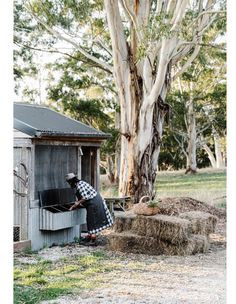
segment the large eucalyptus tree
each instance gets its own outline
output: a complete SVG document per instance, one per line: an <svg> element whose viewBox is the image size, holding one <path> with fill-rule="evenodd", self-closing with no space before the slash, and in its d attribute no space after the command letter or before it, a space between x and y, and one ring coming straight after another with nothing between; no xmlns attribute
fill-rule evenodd
<svg viewBox="0 0 236 304"><path fill-rule="evenodd" d="M104 0L104 8L101 0L95 0L76 1L72 0L35 0L25 2L28 11L36 22L55 38L69 44L80 55L80 60L85 60L95 68L99 68L113 75L119 99L121 122L120 130L121 136L121 159L119 193L123 195L129 194L134 196L136 201L143 195L154 196L154 183L156 178L158 159L162 140L163 126L165 117L169 112L169 107L165 100L172 81L187 69L198 55L204 34L214 25L214 21L224 13L224 1L208 0ZM108 22L103 22L105 17ZM90 20L96 19L96 23ZM81 21L84 15L84 22Z"/></svg>
<svg viewBox="0 0 236 304"><path fill-rule="evenodd" d="M169 111L169 106L164 102L172 80L181 75L190 65L197 56L201 46L204 33L209 29L218 16L220 6L213 0L206 1L168 0L162 1L104 0L112 43L113 55L114 75L120 101L121 115L121 134L123 135L121 143L121 169L120 190L122 194L129 193L138 198L145 194L153 196L153 186L156 178L158 159L162 138L164 119Z"/></svg>

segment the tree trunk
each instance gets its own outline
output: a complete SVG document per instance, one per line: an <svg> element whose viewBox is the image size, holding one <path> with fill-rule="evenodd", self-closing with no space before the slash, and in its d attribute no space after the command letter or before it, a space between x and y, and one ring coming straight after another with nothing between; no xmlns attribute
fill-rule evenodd
<svg viewBox="0 0 236 304"><path fill-rule="evenodd" d="M190 95L190 100L186 103L187 109L187 126L188 138L187 157L186 172L184 173L196 173L197 169L196 152L196 142L197 138L196 131L196 124L194 106L193 100L191 96Z"/></svg>
<svg viewBox="0 0 236 304"><path fill-rule="evenodd" d="M208 156L209 159L213 168L217 168L215 156L214 155L210 148L207 146L208 145L204 143L203 146L204 150L207 152Z"/></svg>
<svg viewBox="0 0 236 304"><path fill-rule="evenodd" d="M120 145L120 139L119 137L116 143L115 160L115 164L114 175L115 183L119 184L120 174L120 159L121 157L120 152L121 154ZM115 114L115 128L118 130L120 130L120 124L121 126L120 119L120 114L121 113L117 112Z"/></svg>
<svg viewBox="0 0 236 304"><path fill-rule="evenodd" d="M223 157L221 141L220 137L218 133L213 126L213 134L215 149L216 163L216 167L219 168L223 168L225 167L225 163Z"/></svg>
<svg viewBox="0 0 236 304"><path fill-rule="evenodd" d="M137 133L131 133L129 137L127 134L122 136L121 153L121 171L119 189L119 193L121 196L129 194L134 197L134 201L137 202L143 195L147 195L151 198L155 197L154 185L157 172L158 158L160 150L164 120L165 116L169 109L167 104L164 103L161 97L159 97L157 102L149 110L144 113L140 112L139 119L136 120L137 125L135 127Z"/></svg>
<svg viewBox="0 0 236 304"><path fill-rule="evenodd" d="M169 109L165 101L166 96L171 80L182 74L196 57L200 49L201 38L204 32L210 24L209 15L205 13L198 22L194 31L196 35L193 40L194 44L182 44L176 33L179 28L188 4L188 0L168 2L159 1L154 12L150 0L144 1L104 0L112 46L113 68L113 74L119 97L121 120L121 157L119 195L133 195L136 203L142 195L154 196L154 184L156 175L165 115ZM171 35L167 37L163 35L145 44L145 51L143 56L138 56L138 51L147 38L145 29L149 28L152 12L157 17L162 14L172 15L172 19L163 18L163 24L169 23ZM193 51L171 78L170 72L171 67L181 59L189 55ZM203 2L200 2L198 14L204 10ZM154 27L157 32L162 29L154 21ZM210 0L205 3L205 9L209 8ZM124 28L122 19L127 19ZM126 34L129 27L129 42ZM196 165L192 162L191 166L196 169ZM120 13L121 7L123 11Z"/></svg>
<svg viewBox="0 0 236 304"><path fill-rule="evenodd" d="M107 168L107 176L110 182L113 183L114 183L115 180L114 175L114 163L112 157L113 156L108 155L106 156Z"/></svg>

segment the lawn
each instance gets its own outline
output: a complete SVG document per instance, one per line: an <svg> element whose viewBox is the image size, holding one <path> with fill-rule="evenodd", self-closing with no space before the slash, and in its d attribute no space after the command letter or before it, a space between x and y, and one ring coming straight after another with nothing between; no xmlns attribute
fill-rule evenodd
<svg viewBox="0 0 236 304"><path fill-rule="evenodd" d="M102 252L96 252L83 256L64 258L55 262L48 260L42 260L35 254L28 254L28 258L34 258L38 261L34 263L19 263L17 257L14 263L14 304L21 304L25 303L30 304L37 304L44 300L50 300L58 298L61 295L76 293L78 293L82 290L94 288L99 284L101 279L100 274L114 270L115 265L110 265L106 255ZM27 257L27 254L22 253L23 256Z"/></svg>
<svg viewBox="0 0 236 304"><path fill-rule="evenodd" d="M155 188L157 192L157 197L161 198L168 197L177 197L186 196L194 198L208 203L215 206L220 207L225 207L226 203L226 170L201 169L203 170L199 170L197 174L188 175L184 174L184 171L179 171L159 172L157 176L156 186Z"/></svg>
<svg viewBox="0 0 236 304"><path fill-rule="evenodd" d="M156 195L158 198L171 197L177 197L184 196L191 197L218 207L226 207L226 170L200 169L197 174L184 174L185 170L175 171L162 171L158 172L155 185ZM110 185L105 176L101 176L101 194L105 197L118 196L118 190L116 185Z"/></svg>

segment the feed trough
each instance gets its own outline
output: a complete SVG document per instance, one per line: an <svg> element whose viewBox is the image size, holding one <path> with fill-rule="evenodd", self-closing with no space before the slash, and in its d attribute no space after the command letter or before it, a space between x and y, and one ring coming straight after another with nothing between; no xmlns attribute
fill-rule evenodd
<svg viewBox="0 0 236 304"><path fill-rule="evenodd" d="M79 209L73 210L69 210L74 203L76 199L73 189L67 188L62 188L60 189L51 189L40 191L39 190L40 212L40 230L58 230L72 227L79 224L79 215L78 213Z"/></svg>

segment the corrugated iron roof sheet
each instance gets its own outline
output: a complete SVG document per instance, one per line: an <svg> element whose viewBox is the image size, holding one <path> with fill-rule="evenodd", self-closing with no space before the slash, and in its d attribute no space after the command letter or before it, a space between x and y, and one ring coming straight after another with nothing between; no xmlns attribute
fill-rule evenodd
<svg viewBox="0 0 236 304"><path fill-rule="evenodd" d="M85 124L61 114L44 106L24 103L14 103L14 128L31 136L41 137L46 136L68 136L108 138L111 134L107 134Z"/></svg>

